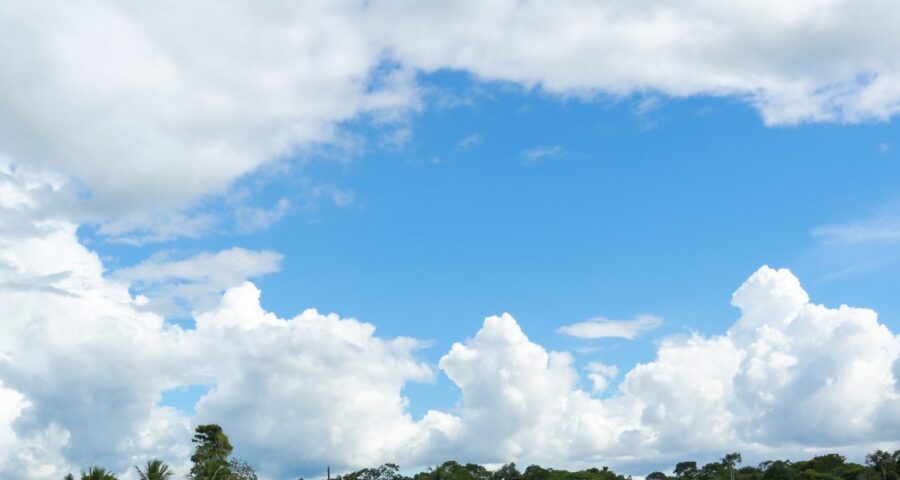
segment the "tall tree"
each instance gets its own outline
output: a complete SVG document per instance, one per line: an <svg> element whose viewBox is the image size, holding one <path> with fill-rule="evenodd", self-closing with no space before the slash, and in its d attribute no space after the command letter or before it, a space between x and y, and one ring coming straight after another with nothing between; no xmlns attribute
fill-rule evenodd
<svg viewBox="0 0 900 480"><path fill-rule="evenodd" d="M159 459L151 459L146 464L144 470L136 466L134 468L137 470L140 480L165 480L170 478L175 475L170 469L170 467Z"/></svg>
<svg viewBox="0 0 900 480"><path fill-rule="evenodd" d="M219 425L213 424L197 426L192 441L196 446L195 453L190 457L193 464L190 473L190 478L197 480L211 480L216 479L221 480L230 477L230 466L228 458L233 449L227 436Z"/></svg>
<svg viewBox="0 0 900 480"><path fill-rule="evenodd" d="M873 466L881 472L882 476L882 480L886 480L887 478L888 468L895 463L894 457L889 452L882 450L878 450L868 455L867 454L865 460L867 465Z"/></svg>
<svg viewBox="0 0 900 480"><path fill-rule="evenodd" d="M731 480L734 480L735 476L735 466L743 461L740 453L734 452L725 455L721 460L722 464L729 468L731 476Z"/></svg>

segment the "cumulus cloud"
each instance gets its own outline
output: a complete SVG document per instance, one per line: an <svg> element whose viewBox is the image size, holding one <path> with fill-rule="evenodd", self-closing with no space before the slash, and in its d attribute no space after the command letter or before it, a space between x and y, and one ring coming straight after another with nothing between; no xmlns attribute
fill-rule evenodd
<svg viewBox="0 0 900 480"><path fill-rule="evenodd" d="M225 284L245 276L251 268L276 268L278 254L233 249L177 261L148 261L117 276L106 276L100 259L79 242L72 222L44 220L31 231L0 237L0 310L4 311L0 333L0 478L60 478L64 473L98 462L131 476L130 466L151 457L165 458L183 472L191 449L191 429L200 421L217 421L232 431L241 454L258 465L272 478L329 463L335 466L360 466L388 457L406 460L420 454L433 432L453 429L453 418L436 412L416 421L409 416L401 389L407 382L432 380L433 369L414 358L419 343L408 338L384 339L375 336L373 325L309 311L286 321L260 309L258 289L245 282L226 292L212 309L197 317L197 329L185 330L144 309L142 301L128 292L128 281L166 282L173 278ZM196 407L196 417L160 404L162 391L197 384L211 386ZM28 179L14 172L0 180L11 197L29 199L16 205L39 205L28 193ZM11 215L11 208L0 209L0 220ZM210 277L200 277L197 270L205 270Z"/></svg>
<svg viewBox="0 0 900 480"><path fill-rule="evenodd" d="M658 328L663 322L662 318L652 315L639 315L631 320L610 320L602 317L598 317L590 320L561 327L557 330L561 333L579 338L588 339L606 338L610 337L627 339L631 340L637 337L640 333Z"/></svg>
<svg viewBox="0 0 900 480"><path fill-rule="evenodd" d="M637 92L659 92L670 96L709 95L741 97L759 109L767 123L778 124L812 121L843 121L886 120L900 111L900 91L897 80L900 70L900 39L892 27L900 18L900 7L876 1L847 3L830 0L744 2L659 0L626 6L616 2L570 2L458 1L431 6L405 0L377 2L375 8L393 16L389 31L393 51L401 61L429 70L452 68L471 72L480 78L516 83L570 97L590 97L597 94L626 95Z"/></svg>
<svg viewBox="0 0 900 480"><path fill-rule="evenodd" d="M197 347L206 354L223 359L208 380L214 387L197 405L198 421L220 422L235 440L236 447L268 474L277 478L285 478L314 466L332 465L337 468L379 464L387 461L418 462L430 443L431 436L454 428L454 418L434 411L415 422L407 410L408 401L400 392L408 381L430 381L435 373L429 366L416 360L412 354L421 345L410 337L387 340L375 337L373 325L308 310L290 320L279 319L259 306L259 289L248 283L228 291L217 308L197 317Z"/></svg>
<svg viewBox="0 0 900 480"><path fill-rule="evenodd" d="M362 16L365 12L358 2L304 3L285 2L251 9L237 2L171 3L150 8L89 0L63 6L40 2L0 7L0 51L9 61L0 73L0 148L19 161L53 167L77 179L90 193L88 205L106 218L135 213L146 215L188 205L204 195L222 193L232 181L273 159L291 155L297 148L334 140L337 123L368 113L385 122L397 117L396 111L415 107L417 95L411 77L399 69L383 68L382 43L374 41Z"/></svg>
<svg viewBox="0 0 900 480"><path fill-rule="evenodd" d="M832 0L741 2L658 0L627 6L619 2L485 1L458 0L437 5L401 0L314 2L278 2L262 6L230 1L124 5L95 0L85 0L61 5L51 2L11 2L0 7L0 54L8 61L0 71L0 148L20 162L54 168L76 180L81 218L109 222L111 231L171 226L159 216L225 191L231 183L264 164L340 138L341 124L364 116L379 122L399 122L401 135L409 134L404 114L422 106L415 74L446 69L465 71L478 79L511 83L565 97L590 98L600 95L736 96L759 109L767 123L884 121L900 111L900 35L896 35L900 6L872 0L849 3ZM187 217L159 235L164 239L208 228L208 219Z"/></svg>
<svg viewBox="0 0 900 480"><path fill-rule="evenodd" d="M311 471L327 464L349 469L392 460L411 467L453 458L484 462L539 462L562 466L604 463L640 473L643 461L682 461L685 455L715 457L725 449L749 452L859 448L900 438L900 340L869 309L815 305L792 272L762 267L735 292L732 301L741 315L725 333L707 336L698 333L662 339L654 359L623 372L618 388L595 395L620 373L597 357L586 366L594 392L581 389L581 376L570 353L550 351L527 337L511 315L488 317L473 338L454 344L437 366L461 392L459 406L450 412L430 411L418 420L411 415L402 389L410 382L431 382L437 370L416 357L421 343L410 338L380 338L371 324L308 310L292 318L280 318L260 307L260 291L248 282L228 289L212 308L196 315L196 329L184 330L155 313L144 311L124 280L105 274L101 260L77 240L74 223L44 218L32 228L0 234L0 284L0 475L4 478L55 478L86 464L102 463L122 472L150 456L160 456L183 470L190 452L190 428L201 422L220 422L233 437L238 451L271 479ZM42 192L52 189L23 172L9 170L0 179L4 193L0 221L16 218L15 209L40 209ZM191 414L160 405L162 391L190 385L209 386ZM154 279L182 275L187 263L146 264L136 277Z"/></svg>
<svg viewBox="0 0 900 480"><path fill-rule="evenodd" d="M588 371L588 377L592 382L594 392L600 392L605 391L610 381L618 375L618 367L614 365L607 365L601 362L590 362L585 369Z"/></svg>

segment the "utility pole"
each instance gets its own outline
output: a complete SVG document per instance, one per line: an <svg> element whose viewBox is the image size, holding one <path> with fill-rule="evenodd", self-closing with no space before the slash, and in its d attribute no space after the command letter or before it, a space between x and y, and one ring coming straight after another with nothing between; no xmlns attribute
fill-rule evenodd
<svg viewBox="0 0 900 480"><path fill-rule="evenodd" d="M327 480L330 480L330 466L331 465L327 466Z"/></svg>

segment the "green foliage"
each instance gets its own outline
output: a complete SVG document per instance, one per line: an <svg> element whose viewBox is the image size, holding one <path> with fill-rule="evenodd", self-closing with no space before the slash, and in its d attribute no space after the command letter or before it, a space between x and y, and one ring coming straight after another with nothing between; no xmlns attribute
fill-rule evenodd
<svg viewBox="0 0 900 480"><path fill-rule="evenodd" d="M720 461L708 463L699 468L696 461L682 461L675 465L672 478L658 471L646 475L646 480L900 480L900 450L892 452L879 450L866 456L866 466L849 462L841 455L835 453L816 456L808 460L793 462L789 460L766 460L755 466L736 467L742 462L742 455L736 452L725 455ZM449 461L416 474L412 478L402 475L398 465L391 463L338 476L335 480L632 480L605 467L576 471L558 470L531 464L521 473L513 462L492 471L478 464ZM253 468L248 462L231 457L233 448L228 437L217 424L197 426L193 440L196 447L190 461L194 462L187 480L259 480ZM169 466L159 459L147 461L144 468L134 467L140 480L171 480L174 476ZM94 466L81 473L81 480L118 480L114 474L102 467ZM69 473L63 480L76 480Z"/></svg>
<svg viewBox="0 0 900 480"><path fill-rule="evenodd" d="M257 476L251 465L247 462L236 458L232 458L229 463L229 470L230 475L227 480L257 480Z"/></svg>
<svg viewBox="0 0 900 480"><path fill-rule="evenodd" d="M696 461L686 461L684 462L677 463L674 469L674 474L676 478L683 479L692 479L697 478L700 472L697 465Z"/></svg>
<svg viewBox="0 0 900 480"><path fill-rule="evenodd" d="M522 475L516 467L515 463L510 463L505 465L496 471L491 475L491 480L521 480Z"/></svg>
<svg viewBox="0 0 900 480"><path fill-rule="evenodd" d="M81 474L81 480L118 480L118 478L112 473L106 470L105 468L97 466L92 466L85 472L84 470Z"/></svg>
<svg viewBox="0 0 900 480"><path fill-rule="evenodd" d="M159 459L152 459L147 462L143 470L135 465L135 468L138 474L140 480L165 480L170 478L175 475L170 469L170 467Z"/></svg>
<svg viewBox="0 0 900 480"><path fill-rule="evenodd" d="M338 480L401 480L405 478L399 474L399 467L395 464L391 463L387 463L379 467L363 469L352 473L337 477Z"/></svg>
<svg viewBox="0 0 900 480"><path fill-rule="evenodd" d="M189 478L197 480L227 480L231 474L229 457L233 449L228 437L220 426L215 424L197 426L192 441L196 446L195 452L191 457L192 466Z"/></svg>
<svg viewBox="0 0 900 480"><path fill-rule="evenodd" d="M883 480L887 480L887 475L896 464L897 463L893 454L883 450L878 450L866 456L865 460L867 465L869 465L877 469L881 474Z"/></svg>

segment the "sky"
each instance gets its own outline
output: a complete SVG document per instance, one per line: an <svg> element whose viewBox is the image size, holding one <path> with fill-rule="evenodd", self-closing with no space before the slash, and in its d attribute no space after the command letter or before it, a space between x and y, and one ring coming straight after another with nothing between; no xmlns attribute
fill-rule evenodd
<svg viewBox="0 0 900 480"><path fill-rule="evenodd" d="M447 460L576 468L607 465L638 477L688 459L706 462L739 450L747 463L838 451L856 462L875 448L900 449L900 132L895 118L900 109L900 7L875 1L728 2L658 0L643 2L454 1L438 4L380 0L364 2L181 3L147 5L96 1L0 5L0 336L0 478L53 479L97 463L133 479L133 465L158 457L187 473L195 425L220 423L242 457L266 479L311 477L393 462L412 472Z"/></svg>

